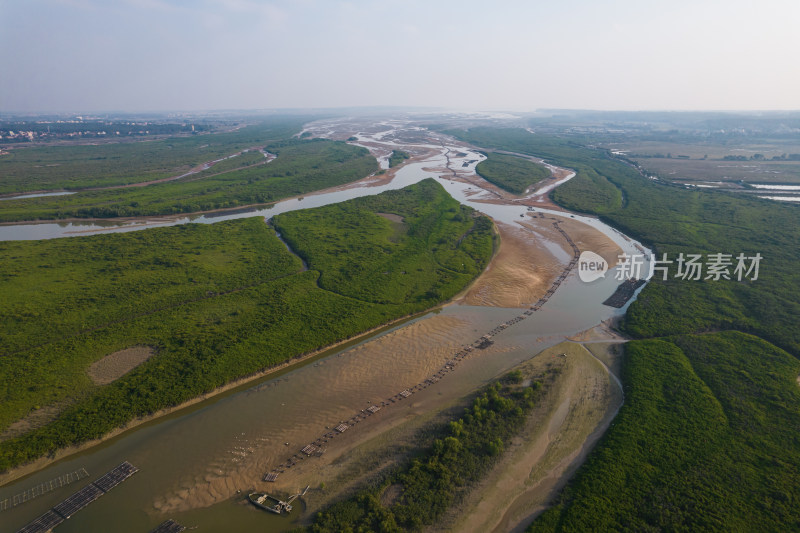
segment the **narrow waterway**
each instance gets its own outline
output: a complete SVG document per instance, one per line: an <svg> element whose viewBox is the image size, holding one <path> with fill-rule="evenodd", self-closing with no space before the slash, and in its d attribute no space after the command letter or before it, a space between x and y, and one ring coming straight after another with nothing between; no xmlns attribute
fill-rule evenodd
<svg viewBox="0 0 800 533"><path fill-rule="evenodd" d="M271 484L262 483L263 474L344 419L427 378L464 345L521 314L521 309L449 305L355 343L336 349L240 388L138 427L89 450L63 459L31 475L0 488L0 501L70 471L86 468L90 475L86 480L51 492L32 501L0 513L0 532L14 531L125 459L140 468L137 474L57 528L58 533L97 531L146 532L168 517L201 531L282 531L290 528L304 508L299 499L292 518L270 515L246 503L246 494L253 489L290 493L303 487L292 486L293 480ZM546 347L622 313L627 309L614 309L601 304L619 284L611 270L605 278L586 285L572 272L540 311L494 336L494 345L485 350L476 350L439 382L398 405L387 407L329 446L328 455L334 455L369 432L370 424L399 422L462 397ZM386 130L373 134L358 132L358 140L368 146L429 153L425 159L407 164L387 183L372 182L280 202L268 209L170 220L157 219L120 229L124 231L190 222L203 223L255 216L269 217L287 211L320 206L403 187L434 176L453 197L502 223L513 224L527 216L527 208L510 202L505 205L481 202L489 197L457 177L471 175L481 155L447 137L429 134L417 127L410 130L416 140L402 141L403 124L385 123ZM121 230L89 225L36 224L0 227L1 239L54 238ZM640 253L640 245L596 219L573 214L574 219L602 231L629 254ZM334 122L315 125L315 131L349 132L352 125ZM571 257L552 242L552 252L565 264Z"/></svg>

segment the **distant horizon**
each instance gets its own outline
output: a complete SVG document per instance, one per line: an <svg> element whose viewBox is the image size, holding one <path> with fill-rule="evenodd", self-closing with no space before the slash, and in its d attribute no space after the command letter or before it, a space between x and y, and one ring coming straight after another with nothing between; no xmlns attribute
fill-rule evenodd
<svg viewBox="0 0 800 533"><path fill-rule="evenodd" d="M800 108L789 109L622 109L562 108L543 108L526 111L503 109L453 109L438 107L376 105L372 106L256 108L184 109L100 110L75 110L9 111L0 109L0 117L48 116L71 116L88 115L92 116L109 115L190 115L215 114L219 115L230 114L307 114L346 111L354 111L383 113L392 112L404 113L459 114L485 114L496 113L530 115L549 113L608 113L631 114L662 113L689 114L739 114L746 115L769 114L789 114L800 113Z"/></svg>

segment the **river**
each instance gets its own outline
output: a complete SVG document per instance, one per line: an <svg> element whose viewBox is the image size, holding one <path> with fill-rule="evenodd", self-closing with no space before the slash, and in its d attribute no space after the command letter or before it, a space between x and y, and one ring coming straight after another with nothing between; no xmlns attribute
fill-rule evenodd
<svg viewBox="0 0 800 533"><path fill-rule="evenodd" d="M91 474L87 479L53 491L27 503L0 512L0 531L14 531L125 459L140 468L137 474L56 528L59 533L105 531L142 533L169 517L200 531L282 531L290 528L303 509L299 499L291 518L270 515L243 502L248 490L278 488L285 493L304 488L287 483L265 484L260 480L266 471L352 414L417 383L437 370L459 347L520 314L520 309L448 305L233 390L137 427L99 445L56 462L39 471L0 488L0 501L69 472L84 468ZM267 209L172 219L150 219L126 226L105 227L99 224L32 224L0 227L0 238L7 240L71 237L102 232L135 230L162 225L201 223L256 216L268 217L288 211L320 206L403 187L434 176L454 198L505 224L515 224L526 212L524 205L483 203L488 197L475 186L453 178L453 172L469 177L483 156L452 139L400 122L384 123L382 131L358 134L359 142L376 152L397 149L429 154L400 168L389 183L378 182L380 175L364 183L280 202ZM450 375L400 405L388 407L374 416L395 424L462 397L546 347L560 342L566 336L591 328L602 321L623 314L626 308L614 309L601 304L617 287L613 269L605 278L586 285L572 272L540 311L497 334L492 349L477 350ZM640 253L639 244L594 218L572 214L573 219L599 229L629 254ZM334 455L370 433L371 417L332 445L327 453ZM314 131L353 133L354 124L333 121L315 124ZM554 243L544 243L564 263L571 257ZM307 467L303 477L322 484Z"/></svg>

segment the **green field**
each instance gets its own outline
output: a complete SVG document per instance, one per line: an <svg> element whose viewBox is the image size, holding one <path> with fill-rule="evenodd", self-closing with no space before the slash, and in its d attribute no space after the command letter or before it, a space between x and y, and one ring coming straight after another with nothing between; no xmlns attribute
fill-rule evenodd
<svg viewBox="0 0 800 533"><path fill-rule="evenodd" d="M800 278L796 266L800 258L800 208L728 193L688 190L647 180L631 167L606 155L563 139L531 135L523 130L474 129L460 134L476 145L528 153L577 170L577 177L555 190L552 197L565 207L594 214L673 259L680 253L760 253L763 257L758 281L684 281L673 278L651 281L630 308L621 327L638 340L628 344L624 366L626 400L620 416L562 496L558 505L535 521L530 531L780 531L796 529L800 519L795 503L800 497L800 445L795 430L800 423L800 391L796 381L800 366L800 330L795 326L800 312Z"/></svg>
<svg viewBox="0 0 800 533"><path fill-rule="evenodd" d="M432 179L404 189L326 207L280 215L273 222L311 266L303 272L301 260L286 249L271 227L258 218L65 239L0 243L0 288L5 304L0 310L0 344L4 363L0 368L0 429L41 406L65 405L59 416L48 425L0 443L0 471L63 447L101 436L130 420L182 402L241 377L432 306L456 294L483 270L492 254L494 238L490 221L456 202ZM85 372L91 363L125 347L152 346L157 355L110 385L95 386ZM400 225L375 213L395 213L404 219ZM344 262L333 250L353 252Z"/></svg>
<svg viewBox="0 0 800 533"><path fill-rule="evenodd" d="M332 141L318 140L284 140L268 144L266 149L279 156L268 164L242 168L236 167L222 174L214 172L198 180L196 175L183 180L165 182L142 187L80 192L70 196L30 198L0 201L0 221L17 221L38 219L95 218L165 215L203 211L272 202L276 200L358 180L377 170L377 162L366 149ZM226 161L229 165L236 165L236 158Z"/></svg>
<svg viewBox="0 0 800 533"><path fill-rule="evenodd" d="M224 133L214 133L154 140L84 144L66 143L58 145L20 145L12 147L7 154L0 157L0 194L45 190L79 189L125 185L179 175L200 164L227 156L247 148L265 145L289 137L300 130L304 121L302 117L273 117L259 124Z"/></svg>
<svg viewBox="0 0 800 533"><path fill-rule="evenodd" d="M485 154L487 158L476 166L476 172L483 178L507 191L517 195L522 195L529 187L550 176L550 172L544 167L529 160L520 157L489 152Z"/></svg>

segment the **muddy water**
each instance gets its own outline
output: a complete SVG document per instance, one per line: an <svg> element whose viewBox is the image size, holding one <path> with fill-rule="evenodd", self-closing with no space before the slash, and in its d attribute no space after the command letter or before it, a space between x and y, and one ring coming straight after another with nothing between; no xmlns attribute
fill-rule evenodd
<svg viewBox="0 0 800 533"><path fill-rule="evenodd" d="M342 421L369 406L418 383L438 370L462 345L473 341L499 324L521 314L519 309L449 305L352 346L331 352L300 365L137 428L85 452L67 458L0 489L0 500L70 471L86 467L92 480L125 459L141 471L57 528L59 532L115 531L121 533L147 531L169 517L201 531L280 531L292 527L294 519L302 513L302 504L296 505L295 518L272 516L247 504L243 499L252 488L287 494L295 490L290 473L273 485L261 482L263 474ZM389 406L329 446L328 454L342 453L344 439L358 439L370 425L406 416L414 406L422 410L463 396L540 350L623 312L600 305L618 285L611 271L605 279L584 285L573 272L539 312L495 336L495 344L486 350L477 350L443 380L399 405ZM476 203L481 195L464 183L440 177L449 176L442 148L429 140L427 144L402 143L393 137L386 141L405 148L439 149L429 160L406 165L388 185L355 187L281 202L270 209L215 218L200 217L191 221L208 223L223 219L258 215L267 217L295 209L319 206L389 189L396 189L435 175L452 196L502 222L515 223L526 210L523 206ZM0 514L0 531L14 531L81 487L85 481L55 491ZM467 154L460 158L451 156L450 167L465 175L473 171L478 154L454 145L450 150ZM636 252L635 243L596 220L575 216L601 230L631 254Z"/></svg>

